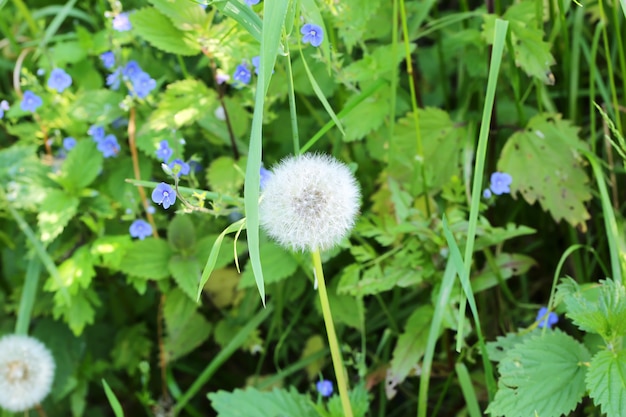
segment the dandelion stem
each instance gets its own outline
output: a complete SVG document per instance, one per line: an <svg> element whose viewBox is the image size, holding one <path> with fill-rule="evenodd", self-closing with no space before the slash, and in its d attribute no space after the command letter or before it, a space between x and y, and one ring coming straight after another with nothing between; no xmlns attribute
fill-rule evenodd
<svg viewBox="0 0 626 417"><path fill-rule="evenodd" d="M318 248L311 252L315 271L315 275L318 283L318 290L330 348L331 355L344 415L346 417L353 417L351 405L348 395L348 388L345 371L331 313L324 277L320 253Z"/></svg>

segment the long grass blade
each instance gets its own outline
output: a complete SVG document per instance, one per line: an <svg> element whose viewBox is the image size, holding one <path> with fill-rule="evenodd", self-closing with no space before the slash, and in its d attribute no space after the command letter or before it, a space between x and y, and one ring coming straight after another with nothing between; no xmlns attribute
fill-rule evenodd
<svg viewBox="0 0 626 417"><path fill-rule="evenodd" d="M116 417L124 417L123 410L121 404L112 390L108 384L105 379L101 379L105 392L105 394L114 413Z"/></svg>
<svg viewBox="0 0 626 417"><path fill-rule="evenodd" d="M30 322L31 315L37 292L41 269L41 264L39 260L34 258L29 261L19 307L15 329L15 333L24 335L28 334L28 330Z"/></svg>

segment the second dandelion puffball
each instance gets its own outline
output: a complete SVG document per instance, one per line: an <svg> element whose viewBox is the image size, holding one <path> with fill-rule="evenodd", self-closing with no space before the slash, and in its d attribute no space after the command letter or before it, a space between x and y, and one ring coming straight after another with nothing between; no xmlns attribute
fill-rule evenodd
<svg viewBox="0 0 626 417"><path fill-rule="evenodd" d="M281 245L295 251L309 251L330 249L347 236L354 225L359 208L360 189L352 173L346 165L327 155L315 154L305 154L284 159L274 168L273 173L265 182L259 207L260 222L263 229Z"/></svg>

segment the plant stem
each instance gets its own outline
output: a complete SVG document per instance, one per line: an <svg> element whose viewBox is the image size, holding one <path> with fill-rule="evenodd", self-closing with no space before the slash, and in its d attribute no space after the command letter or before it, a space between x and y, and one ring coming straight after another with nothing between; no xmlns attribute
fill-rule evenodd
<svg viewBox="0 0 626 417"><path fill-rule="evenodd" d="M326 327L331 356L335 373L344 415L346 417L353 417L351 405L348 395L348 387L346 379L345 371L331 313L324 277L319 249L315 249L312 253L312 257L315 271L315 275L318 283L318 290L324 319Z"/></svg>

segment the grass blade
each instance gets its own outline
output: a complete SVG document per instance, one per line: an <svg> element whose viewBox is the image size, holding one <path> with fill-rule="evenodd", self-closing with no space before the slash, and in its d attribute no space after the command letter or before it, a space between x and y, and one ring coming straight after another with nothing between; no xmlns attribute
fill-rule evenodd
<svg viewBox="0 0 626 417"><path fill-rule="evenodd" d="M15 333L24 335L28 334L28 330L32 311L37 292L39 279L41 271L41 262L37 259L34 258L29 261L19 307L15 329Z"/></svg>
<svg viewBox="0 0 626 417"><path fill-rule="evenodd" d="M105 379L101 379L105 392L106 396L116 417L124 417L123 409L119 401L112 390L109 386Z"/></svg>

